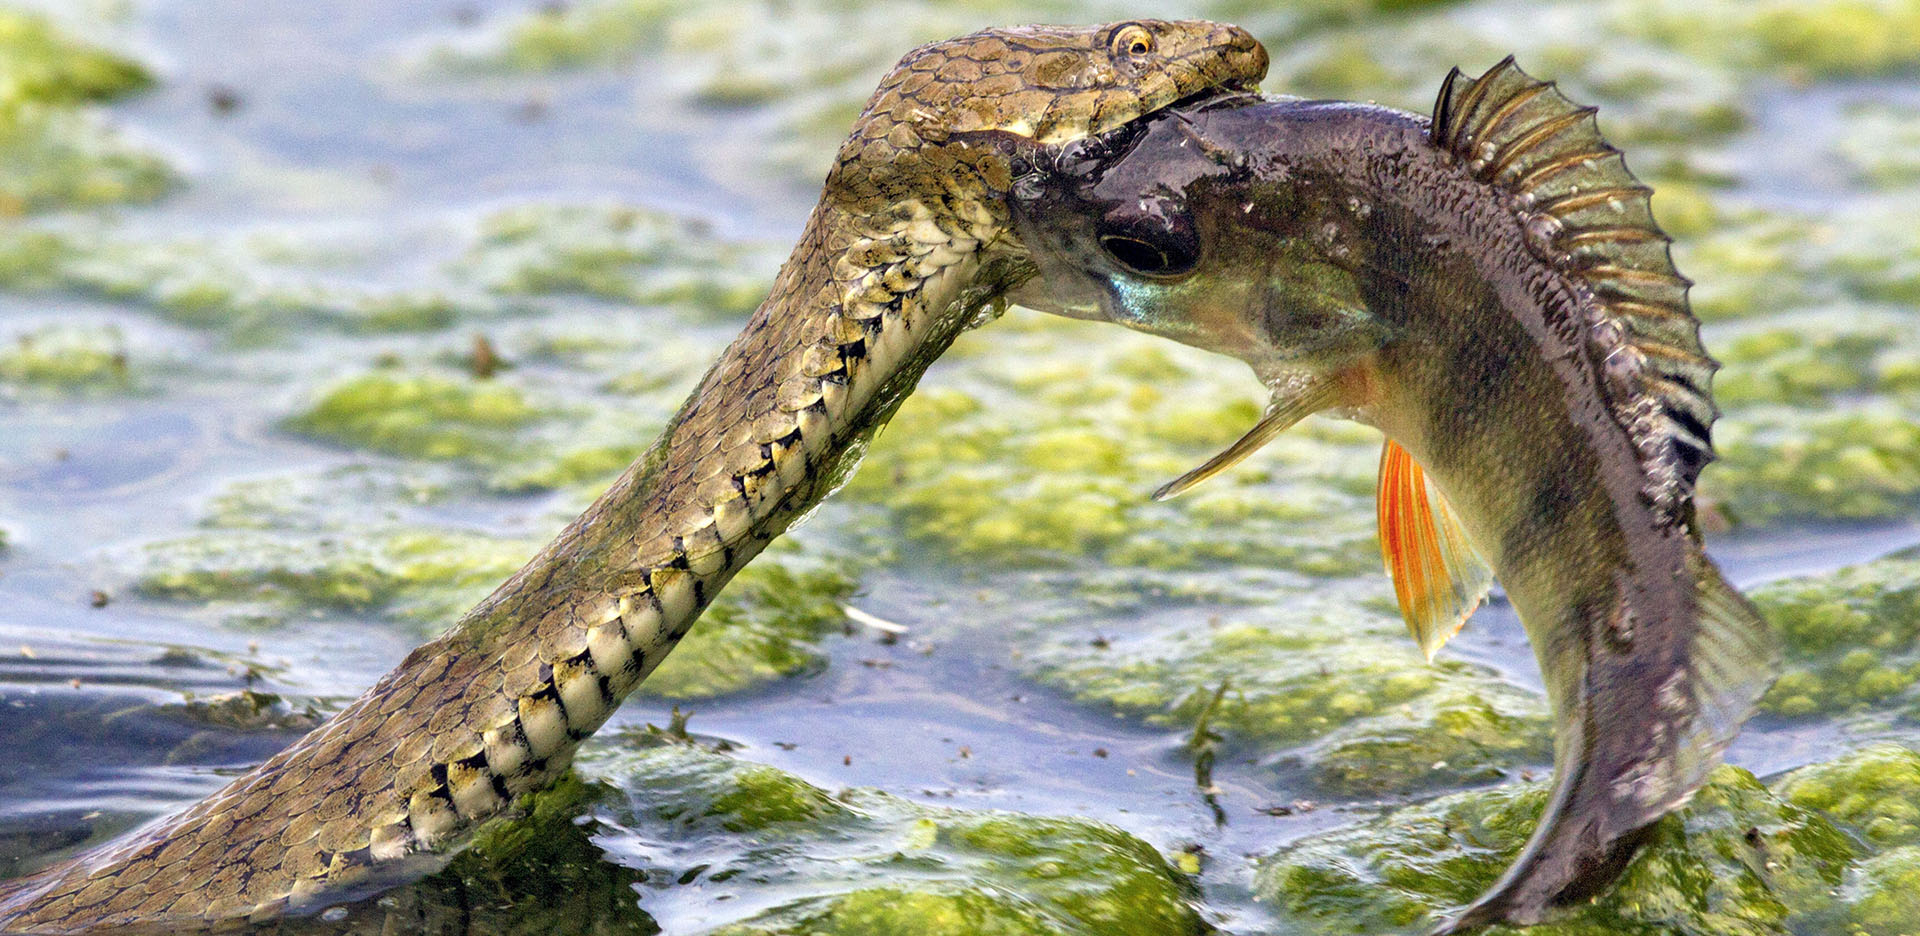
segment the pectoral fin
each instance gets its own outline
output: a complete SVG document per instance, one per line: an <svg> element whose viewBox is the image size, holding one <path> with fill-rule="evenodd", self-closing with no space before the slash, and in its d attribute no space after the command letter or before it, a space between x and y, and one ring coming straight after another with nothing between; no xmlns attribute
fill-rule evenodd
<svg viewBox="0 0 1920 936"><path fill-rule="evenodd" d="M1265 445L1280 433L1314 412L1332 405L1336 399L1334 382L1325 380L1310 383L1283 397L1277 395L1264 416L1237 441L1205 463L1157 489L1152 496L1155 501L1164 501L1180 494L1236 464Z"/></svg>
<svg viewBox="0 0 1920 936"><path fill-rule="evenodd" d="M1412 635L1429 661L1462 626L1488 594L1493 581L1493 571L1468 542L1457 515L1409 453L1390 439L1383 448L1378 485L1379 537L1386 568L1393 581L1400 609Z"/></svg>

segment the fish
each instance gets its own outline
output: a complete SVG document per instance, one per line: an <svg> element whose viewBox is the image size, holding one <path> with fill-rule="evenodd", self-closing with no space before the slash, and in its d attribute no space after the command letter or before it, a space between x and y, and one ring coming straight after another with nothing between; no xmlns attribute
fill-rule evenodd
<svg viewBox="0 0 1920 936"><path fill-rule="evenodd" d="M1305 416L1323 412L1373 425L1384 435L1376 507L1384 563L1411 635L1429 659L1463 626L1497 581L1522 621L1543 675L1556 733L1550 802L1528 842L1500 881L1433 931L1447 935L1497 923L1528 925L1607 889L1661 818L1689 801L1779 672L1779 639L1705 553L1693 492L1712 457L1714 371L1649 195L1585 108L1505 59L1475 79L1452 70L1429 117L1375 105L1237 94L1178 109L1021 164L1013 213L1035 274L1009 298L1043 311L1122 325L1244 360L1271 392L1269 410L1237 443L1154 494L1169 498L1228 469Z"/></svg>

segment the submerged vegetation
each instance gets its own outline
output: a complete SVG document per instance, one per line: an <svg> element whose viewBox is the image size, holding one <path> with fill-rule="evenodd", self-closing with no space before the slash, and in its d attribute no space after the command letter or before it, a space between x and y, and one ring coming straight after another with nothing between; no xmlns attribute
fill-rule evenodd
<svg viewBox="0 0 1920 936"><path fill-rule="evenodd" d="M1791 717L1906 710L1920 717L1920 701L1912 691L1920 676L1920 559L1908 553L1818 577L1777 582L1756 591L1753 597L1784 638L1788 656L1787 670L1762 702L1762 709Z"/></svg>
<svg viewBox="0 0 1920 936"><path fill-rule="evenodd" d="M906 933L1029 936L1163 936L1201 933L1209 929L1191 903L1192 885L1167 856L1133 835L1099 821L929 807L877 790L825 791L789 774L679 744L656 744L594 760L591 769L615 778L627 801L611 807L644 847L672 842L701 875L725 888L766 888L765 907L707 931L728 936L780 936Z"/></svg>
<svg viewBox="0 0 1920 936"><path fill-rule="evenodd" d="M1834 895L1862 850L1827 817L1785 802L1747 772L1722 767L1685 809L1659 823L1645 851L1610 894L1554 923L1528 931L1544 936L1673 936L1758 936L1806 931L1798 927L1845 912ZM1545 786L1521 785L1449 796L1391 812L1374 821L1314 836L1280 851L1260 867L1258 886L1262 894L1307 933L1409 933L1478 895L1505 868L1531 831L1547 799ZM1490 932L1516 933L1522 930L1499 927Z"/></svg>
<svg viewBox="0 0 1920 936"><path fill-rule="evenodd" d="M1306 745L1276 763L1280 770L1303 766L1319 794L1366 797L1499 779L1507 767L1549 760L1550 740L1543 701L1509 687L1486 669L1450 660L1429 666L1405 643L1404 626L1388 610L1301 593L1281 602L1286 618L1268 612L1245 622L1222 623L1195 634L1170 633L1115 640L1052 639L1034 653L1029 663L1036 679L1072 698L1170 729L1194 723L1211 697L1209 686L1231 682L1209 722L1238 753L1253 754Z"/></svg>
<svg viewBox="0 0 1920 936"><path fill-rule="evenodd" d="M153 78L141 64L66 36L41 15L0 8L0 218L52 210L154 200L174 185L173 172L157 157L129 146L84 107L89 103L119 99L150 87Z"/></svg>
<svg viewBox="0 0 1920 936"><path fill-rule="evenodd" d="M1138 12L1103 0L1025 4L583 0L507 6L474 27L404 14L404 48L317 31L315 57L274 64L365 111L369 128L301 125L311 101L268 81L198 122L178 110L207 80L187 52L136 64L113 26L0 7L0 405L19 426L0 455L1 599L83 605L80 627L233 663L238 695L185 700L164 661L128 674L32 656L37 634L0 620L0 673L113 701L182 711L216 733L285 726L338 702L319 687L372 681L366 628L430 635L483 597L638 456L765 290L836 145L880 69L912 44L1012 19L1091 21ZM1413 933L1482 889L1534 827L1553 741L1528 652L1496 604L1432 665L1399 623L1373 534L1378 434L1352 423L1312 419L1209 485L1165 504L1147 493L1229 443L1260 416L1264 391L1239 365L1135 334L1016 309L961 338L881 434L843 493L739 576L565 782L486 832L443 873L373 909L512 932L787 934ZM1896 531L1878 551L1793 559L1794 576L1749 589L1787 642L1787 669L1753 728L1766 778L1730 767L1658 832L1617 892L1535 933L1908 936L1920 906L1920 566L1906 529L1920 504L1920 170L1915 162L1920 5L1908 0L1492 2L1193 0L1174 11L1243 22L1276 53L1267 91L1425 108L1448 67L1479 68L1508 53L1601 108L1601 125L1650 184L1716 356L1720 461L1703 475L1702 517L1751 553L1788 548L1801 525ZM633 728L678 702L726 725L737 747ZM549 133L554 167L437 159ZM826 760L741 729L780 717L845 746ZM366 201L303 214L286 179L320 177ZM78 841L67 826L21 834L0 818L0 843ZM848 605L884 610L893 630L849 631ZM1103 772L1036 766L1056 747ZM924 733L941 739L947 762L907 753ZM348 163L298 175L344 140ZM143 794L140 819L190 793Z"/></svg>
<svg viewBox="0 0 1920 936"><path fill-rule="evenodd" d="M16 391L39 390L62 393L112 392L128 388L132 383L131 370L123 336L115 329L48 326L17 335L12 346L0 350L0 386Z"/></svg>
<svg viewBox="0 0 1920 936"><path fill-rule="evenodd" d="M512 459L512 452L502 450L512 434L540 417L518 388L490 382L434 376L406 377L372 374L349 381L328 392L313 409L289 422L290 429L321 439L393 455L439 460L493 457Z"/></svg>

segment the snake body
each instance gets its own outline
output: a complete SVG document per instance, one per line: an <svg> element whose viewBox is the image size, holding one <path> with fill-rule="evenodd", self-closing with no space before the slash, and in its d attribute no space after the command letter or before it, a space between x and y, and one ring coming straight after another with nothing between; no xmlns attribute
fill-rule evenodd
<svg viewBox="0 0 1920 936"><path fill-rule="evenodd" d="M1250 87L1265 75L1266 53L1244 30L1205 22L1138 21L1099 27L989 30L913 50L885 77L844 143L796 248L761 305L646 454L534 559L439 638L420 647L339 715L220 791L159 825L0 888L0 931L61 934L133 925L194 929L263 920L351 899L434 868L479 824L509 811L518 797L547 786L567 767L576 748L661 661L730 578L850 472L861 447L983 305L1032 274L1003 205L1021 157L1081 139L1213 89Z"/></svg>

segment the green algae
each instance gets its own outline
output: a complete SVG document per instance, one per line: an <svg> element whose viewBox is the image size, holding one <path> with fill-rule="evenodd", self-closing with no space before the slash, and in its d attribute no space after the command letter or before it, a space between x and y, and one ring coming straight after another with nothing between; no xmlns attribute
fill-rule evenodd
<svg viewBox="0 0 1920 936"><path fill-rule="evenodd" d="M518 387L502 383L432 374L399 375L376 372L351 379L327 391L311 409L286 423L292 431L321 440L387 454L434 460L485 460L505 457L519 430L549 415L534 405Z"/></svg>
<svg viewBox="0 0 1920 936"><path fill-rule="evenodd" d="M11 10L0 10L0 62L4 62L6 82L0 85L0 114L28 104L73 104L114 99L149 87L153 80L140 64L73 40L60 32L44 17Z"/></svg>
<svg viewBox="0 0 1920 936"><path fill-rule="evenodd" d="M678 395L660 392L625 405L570 392L564 380L556 379L550 384L541 381L543 395L566 396L575 404L564 419L548 418L532 423L519 434L519 442L493 456L469 463L485 471L480 484L491 493L514 495L556 490L568 493L571 502L583 507L647 449L651 439L667 424Z"/></svg>
<svg viewBox="0 0 1920 936"><path fill-rule="evenodd" d="M128 237L110 228L0 230L0 286L20 290L62 292L141 306L181 325L223 333L249 345L284 339L302 327L320 326L350 334L379 334L439 331L460 323L496 318L504 311L501 299L475 295L471 288L441 288L389 291L343 287L329 280L305 258L280 256L284 253L263 237L213 239L194 237L160 239Z"/></svg>
<svg viewBox="0 0 1920 936"><path fill-rule="evenodd" d="M1741 217L1675 245L1675 258L1700 284L1689 293L1692 309L1702 321L1712 322L1758 315L1814 301L1816 286L1811 284L1803 263L1808 243L1817 228L1809 220L1762 215Z"/></svg>
<svg viewBox="0 0 1920 936"><path fill-rule="evenodd" d="M1881 188L1912 185L1920 181L1920 129L1916 129L1916 114L1912 109L1869 103L1848 108L1844 114L1846 129L1834 146L1835 155L1848 166L1855 181L1866 186Z"/></svg>
<svg viewBox="0 0 1920 936"><path fill-rule="evenodd" d="M1825 911L1859 850L1846 835L1818 813L1784 802L1746 771L1722 767L1681 812L1660 822L1643 852L1612 892L1556 921L1525 931L1540 936L1785 936L1797 921L1816 919ZM1519 785L1461 794L1395 810L1374 821L1314 835L1261 862L1256 888L1263 898L1303 933L1378 934L1412 932L1476 897L1503 872L1534 827L1548 795L1543 785ZM1497 926L1489 934L1521 932Z"/></svg>
<svg viewBox="0 0 1920 936"><path fill-rule="evenodd" d="M1915 207L1911 188L1879 192L1842 216L1797 210L1765 209L1731 199L1715 201L1724 221L1716 228L1676 243L1675 254L1684 269L1701 281L1691 294L1694 311L1704 322L1765 317L1811 332L1847 325L1850 318L1863 315L1876 323L1910 317L1913 300L1920 295L1920 241L1908 221Z"/></svg>
<svg viewBox="0 0 1920 936"><path fill-rule="evenodd" d="M675 6L666 0L596 0L584 4L547 7L509 23L495 47L476 60L464 64L518 71L545 71L624 61L641 52L658 48L665 37L662 28ZM449 64L459 61L449 56Z"/></svg>
<svg viewBox="0 0 1920 936"><path fill-rule="evenodd" d="M636 443L618 443L613 445L591 446L550 452L548 457L530 463L518 463L504 468L488 480L488 488L503 494L519 494L573 487L600 487L640 457L646 451L647 445Z"/></svg>
<svg viewBox="0 0 1920 936"><path fill-rule="evenodd" d="M846 564L802 556L798 547L783 542L740 572L675 650L643 684L639 692L648 696L675 699L703 698L746 690L778 679L820 671L828 662L816 642L847 625L843 604L852 594L857 583L845 573Z"/></svg>
<svg viewBox="0 0 1920 936"><path fill-rule="evenodd" d="M277 625L315 613L352 614L378 613L411 623L425 632L445 626L528 560L537 544L457 530L396 526L366 530L338 529L322 533L295 534L289 531L221 531L149 545L136 585L148 597L201 604L215 603L215 611L230 621Z"/></svg>
<svg viewBox="0 0 1920 936"><path fill-rule="evenodd" d="M1502 780L1513 765L1548 761L1552 746L1551 730L1538 698L1489 682L1464 690L1439 691L1382 716L1354 720L1302 755L1310 778L1322 792L1343 797L1395 795Z"/></svg>
<svg viewBox="0 0 1920 936"><path fill-rule="evenodd" d="M625 62L650 51L673 50L702 68L692 94L719 103L747 104L848 83L855 76L872 86L871 74L920 42L967 31L954 3L926 2L911 4L912 10L885 10L863 5L804 2L784 9L776 30L769 5L753 3L688 7L652 0L587 0L577 4L513 18L487 43L476 49L442 49L437 58L448 66L491 70L540 71ZM840 34L843 60L820 56L807 44L833 30L865 25L882 33L874 37L848 32ZM751 95L732 89L755 88Z"/></svg>
<svg viewBox="0 0 1920 936"><path fill-rule="evenodd" d="M1849 929L1846 936L1912 936L1920 916L1920 847L1908 846L1874 857L1861 865L1857 880L1850 885L1846 893Z"/></svg>
<svg viewBox="0 0 1920 936"><path fill-rule="evenodd" d="M1151 936L1203 932L1208 929L1191 905L1192 887L1156 849L1126 832L1093 820L942 809L863 788L830 793L781 771L742 762L686 744L662 744L657 739L644 747L586 753L582 770L609 778L624 789L630 804L615 812L655 853L694 863L710 889L752 888L778 901L765 909L742 911L743 920L682 930L741 936L910 933L945 934L1003 933L1024 936Z"/></svg>
<svg viewBox="0 0 1920 936"><path fill-rule="evenodd" d="M1323 596L1298 595L1281 603L1283 620L1222 623L1200 633L1167 632L1097 641L1056 639L1029 653L1024 665L1033 678L1084 703L1170 729L1194 724L1222 681L1231 687L1211 713L1209 725L1234 746L1257 749L1321 742L1281 761L1304 760L1311 782L1333 795L1367 796L1495 780L1511 765L1545 761L1551 748L1543 704L1535 697L1509 688L1484 670L1456 661L1424 662L1405 636L1403 625L1389 613Z"/></svg>
<svg viewBox="0 0 1920 936"><path fill-rule="evenodd" d="M53 272L69 255L72 249L69 239L53 232L23 230L10 225L0 229L0 285L10 289L46 289L59 282Z"/></svg>
<svg viewBox="0 0 1920 936"><path fill-rule="evenodd" d="M1903 200L1895 200L1840 222L1772 215L1723 235L1720 245L1744 244L1750 258L1691 271L1709 283L1733 283L1730 291L1697 305L1704 317L1722 301L1740 307L1711 314L1746 317L1729 339L1711 344L1727 365L1715 381L1716 397L1728 411L1714 431L1722 462L1703 477L1703 495L1735 523L1753 525L1808 519L1866 519L1906 515L1920 496L1920 435L1914 432L1920 362L1908 292L1920 278L1920 261L1908 223L1892 220ZM1709 257L1718 249L1711 240L1695 252ZM1752 313L1776 312L1764 320Z"/></svg>
<svg viewBox="0 0 1920 936"><path fill-rule="evenodd" d="M237 480L226 485L209 500L199 524L204 529L218 530L289 531L301 533L333 532L352 519L366 519L370 515L345 509L349 505L371 509L372 516L394 520L404 508L443 504L453 493L446 472L427 470L397 471L356 463L317 472L300 472Z"/></svg>
<svg viewBox="0 0 1920 936"><path fill-rule="evenodd" d="M1805 407L1821 407L1843 396L1905 390L1920 347L1912 341L1913 324L1902 317L1876 315L1849 308L1837 314L1747 333L1720 346L1719 355L1726 370L1714 383L1715 400L1729 407L1774 403Z"/></svg>
<svg viewBox="0 0 1920 936"><path fill-rule="evenodd" d="M529 559L540 543L402 519L406 508L435 504L448 496L447 480L442 473L346 466L317 473L299 473L241 480L228 485L208 502L198 534L149 543L133 565L134 589L150 599L204 605L218 621L246 627L279 627L314 616L373 615L399 622L424 636L453 621Z"/></svg>
<svg viewBox="0 0 1920 936"><path fill-rule="evenodd" d="M1145 569L1174 570L1254 562L1322 574L1353 574L1377 567L1371 537L1371 473L1379 436L1355 425L1316 421L1274 441L1250 466L1215 480L1193 496L1159 504L1147 497L1153 488L1226 446L1259 416L1240 364L1158 344L1153 339L1109 332L1092 341L1082 325L1046 320L1022 311L957 343L951 355L965 362L964 372L909 399L874 443L844 496L888 507L902 534L961 562L1015 566L1064 565L1089 560Z"/></svg>
<svg viewBox="0 0 1920 936"><path fill-rule="evenodd" d="M536 328L504 333L498 343L499 353L513 362L517 379L539 389L543 398L565 398L569 404L565 419L541 418L519 432L521 439L509 459L485 463L484 486L491 492L514 495L562 489L579 498L594 494L641 456L668 421L721 343L697 329L661 339L624 325L610 326L605 316L592 316L583 324L545 322Z"/></svg>
<svg viewBox="0 0 1920 936"><path fill-rule="evenodd" d="M732 926L716 931L716 936L871 936L909 932L953 936L1042 936L1060 932L1039 914L992 894L976 892L949 894L916 892L895 887L874 887L830 899L815 900L798 907L790 907L770 919Z"/></svg>
<svg viewBox="0 0 1920 936"><path fill-rule="evenodd" d="M1760 703L1763 710L1796 718L1890 708L1912 697L1914 684L1920 677L1920 559L1897 556L1845 569L1827 575L1773 583L1754 590L1752 598L1785 641L1787 670Z"/></svg>
<svg viewBox="0 0 1920 936"><path fill-rule="evenodd" d="M478 240L459 265L460 273L495 293L513 296L575 293L620 302L690 308L716 318L734 318L750 311L763 299L774 268L772 255L759 247L719 239L704 225L661 213L620 205L532 205L501 210L482 221Z"/></svg>
<svg viewBox="0 0 1920 936"><path fill-rule="evenodd" d="M1697 3L1642 2L1625 5L1614 24L1626 32L1641 35L1697 60L1748 69L1780 71L1800 80L1869 76L1908 71L1920 66L1920 4L1906 0L1711 0Z"/></svg>
<svg viewBox="0 0 1920 936"><path fill-rule="evenodd" d="M10 345L0 348L0 385L64 393L111 392L130 389L132 378L124 337L117 328L50 325L17 336Z"/></svg>
<svg viewBox="0 0 1920 936"><path fill-rule="evenodd" d="M1920 844L1920 752L1890 743L1864 747L1835 760L1795 770L1774 784L1783 798L1797 806L1820 811L1848 825L1876 849Z"/></svg>
<svg viewBox="0 0 1920 936"><path fill-rule="evenodd" d="M172 170L157 157L127 148L115 134L101 127L90 115L28 107L12 115L0 133L0 217L70 208L155 201L178 184Z"/></svg>
<svg viewBox="0 0 1920 936"><path fill-rule="evenodd" d="M669 735L651 733L628 738L629 744L599 754L585 753L583 768L617 781L635 793L644 791L648 798L634 804L645 810L645 817L667 823L680 835L703 831L759 835L782 831L805 831L810 824L836 822L858 815L843 799L780 770L705 751L694 745L672 741Z"/></svg>
<svg viewBox="0 0 1920 936"><path fill-rule="evenodd" d="M349 330L364 332L426 332L444 330L462 319L463 306L444 295L430 292L387 295L369 295L359 298L348 306L344 318L350 321Z"/></svg>
<svg viewBox="0 0 1920 936"><path fill-rule="evenodd" d="M152 80L139 64L67 37L41 16L0 8L0 217L58 209L155 200L175 184L171 170L157 157L129 148L81 107L90 103L110 100L144 90Z"/></svg>
<svg viewBox="0 0 1920 936"><path fill-rule="evenodd" d="M1797 518L1860 519L1901 516L1909 512L1920 492L1920 426L1904 408L1882 401L1868 401L1848 408L1814 411L1758 406L1736 412L1716 426L1720 463L1702 479L1702 497L1716 503L1738 523L1758 525Z"/></svg>
<svg viewBox="0 0 1920 936"><path fill-rule="evenodd" d="M279 476L236 483L211 500L200 535L150 544L134 584L142 596L207 605L218 618L243 627L277 627L313 615L377 615L427 634L452 623L531 557L539 543L394 520L404 506L434 503L447 493L435 477L349 467L314 476ZM787 537L732 579L695 627L638 691L652 698L703 699L750 690L779 680L818 672L828 664L819 642L846 627L845 603L857 588L858 560Z"/></svg>

